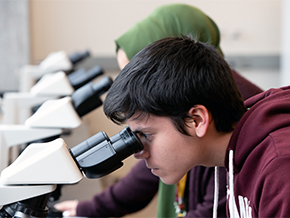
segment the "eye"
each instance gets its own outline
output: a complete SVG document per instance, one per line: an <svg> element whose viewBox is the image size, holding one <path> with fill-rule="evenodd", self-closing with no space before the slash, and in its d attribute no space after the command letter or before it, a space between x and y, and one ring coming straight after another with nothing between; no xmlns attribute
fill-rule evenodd
<svg viewBox="0 0 290 218"><path fill-rule="evenodd" d="M151 135L149 134L142 134L142 136L148 140L150 139Z"/></svg>
<svg viewBox="0 0 290 218"><path fill-rule="evenodd" d="M136 133L140 139L144 139L148 141L150 141L150 140L152 136L151 134L146 134L142 132L139 131L137 132Z"/></svg>

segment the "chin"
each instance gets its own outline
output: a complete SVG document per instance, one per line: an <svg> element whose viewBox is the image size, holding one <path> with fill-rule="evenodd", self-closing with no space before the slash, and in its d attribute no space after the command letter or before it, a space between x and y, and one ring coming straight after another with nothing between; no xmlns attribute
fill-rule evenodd
<svg viewBox="0 0 290 218"><path fill-rule="evenodd" d="M160 179L163 183L168 185L172 185L176 184L179 180L175 180L172 178L164 178L160 177Z"/></svg>

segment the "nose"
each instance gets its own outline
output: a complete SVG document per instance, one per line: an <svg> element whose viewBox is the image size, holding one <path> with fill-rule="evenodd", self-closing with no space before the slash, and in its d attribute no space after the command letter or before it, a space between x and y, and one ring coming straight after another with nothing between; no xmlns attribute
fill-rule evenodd
<svg viewBox="0 0 290 218"><path fill-rule="evenodd" d="M134 157L137 159L145 159L149 158L150 155L149 152L145 149L142 150L134 154Z"/></svg>

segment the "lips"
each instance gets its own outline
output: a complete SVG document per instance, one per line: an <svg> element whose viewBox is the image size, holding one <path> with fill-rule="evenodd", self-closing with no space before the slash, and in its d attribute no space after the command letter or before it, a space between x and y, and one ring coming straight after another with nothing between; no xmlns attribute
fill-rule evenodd
<svg viewBox="0 0 290 218"><path fill-rule="evenodd" d="M157 167L152 166L150 163L149 164L147 159L144 159L146 164L146 167L152 171L152 170L156 170L155 171L160 169Z"/></svg>
<svg viewBox="0 0 290 218"><path fill-rule="evenodd" d="M155 167L152 167L149 165L147 160L145 158L146 167L149 169L153 169Z"/></svg>
<svg viewBox="0 0 290 218"><path fill-rule="evenodd" d="M155 171L160 169L156 167L152 167L148 165L146 165L148 169L152 170L150 171L154 170Z"/></svg>
<svg viewBox="0 0 290 218"><path fill-rule="evenodd" d="M153 168L152 170L151 168L151 173L155 175L157 175L158 169L157 168Z"/></svg>

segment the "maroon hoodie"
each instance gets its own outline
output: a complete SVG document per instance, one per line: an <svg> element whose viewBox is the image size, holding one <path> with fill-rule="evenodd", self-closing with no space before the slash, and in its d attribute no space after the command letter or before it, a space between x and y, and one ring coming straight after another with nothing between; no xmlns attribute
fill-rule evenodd
<svg viewBox="0 0 290 218"><path fill-rule="evenodd" d="M225 163L227 170L233 169L233 174L229 171L229 190L230 194L228 204L228 216L234 217L235 210L241 218L243 214L248 217L290 217L290 87L284 87L279 89L271 89L255 96L245 102L246 107L249 108L236 127L231 138L227 151ZM233 154L233 158L229 157L229 154ZM228 163L233 160L233 165ZM230 198L233 194L236 198Z"/></svg>

